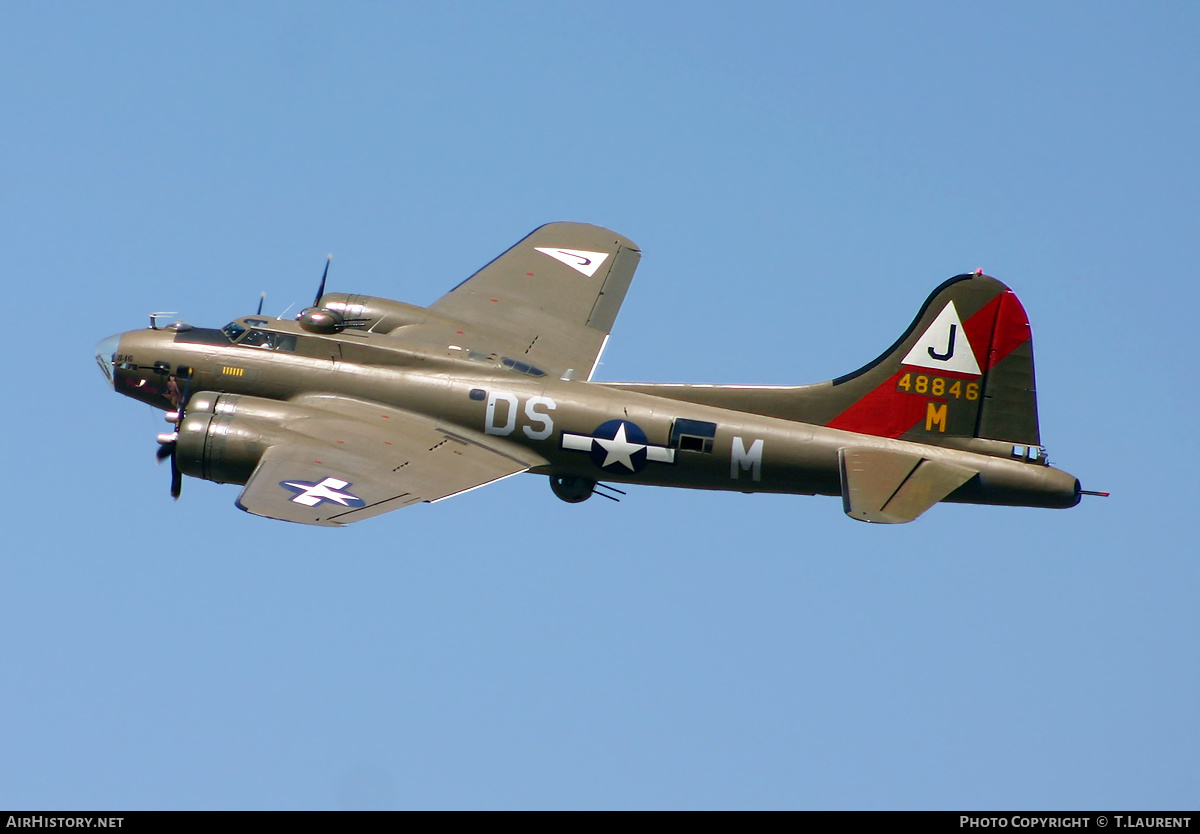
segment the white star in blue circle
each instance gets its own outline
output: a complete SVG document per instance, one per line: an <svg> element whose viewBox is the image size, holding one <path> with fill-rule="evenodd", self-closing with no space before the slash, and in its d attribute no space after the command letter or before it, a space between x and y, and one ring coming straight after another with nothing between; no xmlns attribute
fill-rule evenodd
<svg viewBox="0 0 1200 834"><path fill-rule="evenodd" d="M650 444L644 431L635 423L625 420L612 420L602 424L590 436L565 432L562 436L562 448L588 452L594 465L598 468L615 474L640 472L651 461L674 464L674 449Z"/></svg>

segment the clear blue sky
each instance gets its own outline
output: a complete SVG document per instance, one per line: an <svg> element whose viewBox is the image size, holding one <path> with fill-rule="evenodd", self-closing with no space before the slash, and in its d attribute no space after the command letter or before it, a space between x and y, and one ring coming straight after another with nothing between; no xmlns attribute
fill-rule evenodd
<svg viewBox="0 0 1200 834"><path fill-rule="evenodd" d="M1200 246L1200 11L1191 3L822 4L760 3L162 4L7 3L0 10L0 233L5 255L5 543L0 561L0 806L34 808L1196 808L1200 798L1196 343ZM626 501L564 505L532 475L332 532L260 520L232 506L238 489L189 479L177 504L153 458L162 415L106 389L91 357L94 343L166 309L210 327L251 311L265 289L269 312L303 305L333 251L330 287L427 304L532 229L548 220L592 221L632 237L646 253L597 377L603 380L813 383L859 367L895 339L935 284L978 266L1016 289L1033 320L1043 436L1053 462L1113 496L1065 512L942 505L907 527L852 523L834 499L631 489Z"/></svg>

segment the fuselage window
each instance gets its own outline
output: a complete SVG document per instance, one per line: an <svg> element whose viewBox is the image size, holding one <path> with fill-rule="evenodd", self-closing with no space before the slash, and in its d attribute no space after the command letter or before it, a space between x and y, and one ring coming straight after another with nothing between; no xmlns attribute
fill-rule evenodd
<svg viewBox="0 0 1200 834"><path fill-rule="evenodd" d="M717 425L711 422L682 419L674 420L670 438L670 445L681 450L708 453L712 451Z"/></svg>
<svg viewBox="0 0 1200 834"><path fill-rule="evenodd" d="M538 377L546 375L546 372L536 367L524 362L512 359L504 356L501 361L504 366L515 372Z"/></svg>
<svg viewBox="0 0 1200 834"><path fill-rule="evenodd" d="M1034 446L1025 447L1014 444L1012 453L1014 458L1020 459L1024 459L1029 462L1044 465L1048 464L1045 451L1042 447Z"/></svg>
<svg viewBox="0 0 1200 834"><path fill-rule="evenodd" d="M247 329L236 322L231 322L222 329L231 342L235 342Z"/></svg>
<svg viewBox="0 0 1200 834"><path fill-rule="evenodd" d="M1046 460L1046 450L1039 446L1030 446L1025 453L1025 460L1031 463L1039 463L1045 466ZM1013 456L1020 457L1017 451L1021 446L1013 446Z"/></svg>

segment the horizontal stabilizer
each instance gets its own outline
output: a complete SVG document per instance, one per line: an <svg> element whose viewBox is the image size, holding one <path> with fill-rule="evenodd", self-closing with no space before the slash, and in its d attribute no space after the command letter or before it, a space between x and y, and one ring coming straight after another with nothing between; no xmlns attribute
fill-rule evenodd
<svg viewBox="0 0 1200 834"><path fill-rule="evenodd" d="M878 523L905 523L913 520L977 474L975 470L944 462L929 460L917 455L882 449L848 448L839 451L843 504L846 514L856 520Z"/></svg>

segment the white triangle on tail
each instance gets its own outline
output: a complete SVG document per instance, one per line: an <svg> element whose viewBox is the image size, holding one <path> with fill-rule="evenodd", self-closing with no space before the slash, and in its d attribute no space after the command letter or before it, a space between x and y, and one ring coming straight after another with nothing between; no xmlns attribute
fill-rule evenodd
<svg viewBox="0 0 1200 834"><path fill-rule="evenodd" d="M540 252L553 258L591 278L608 257L608 253L582 250L542 247L535 247L536 251Z"/></svg>
<svg viewBox="0 0 1200 834"><path fill-rule="evenodd" d="M973 375L980 375L981 371L954 304L951 300L942 310L904 358L902 364Z"/></svg>

